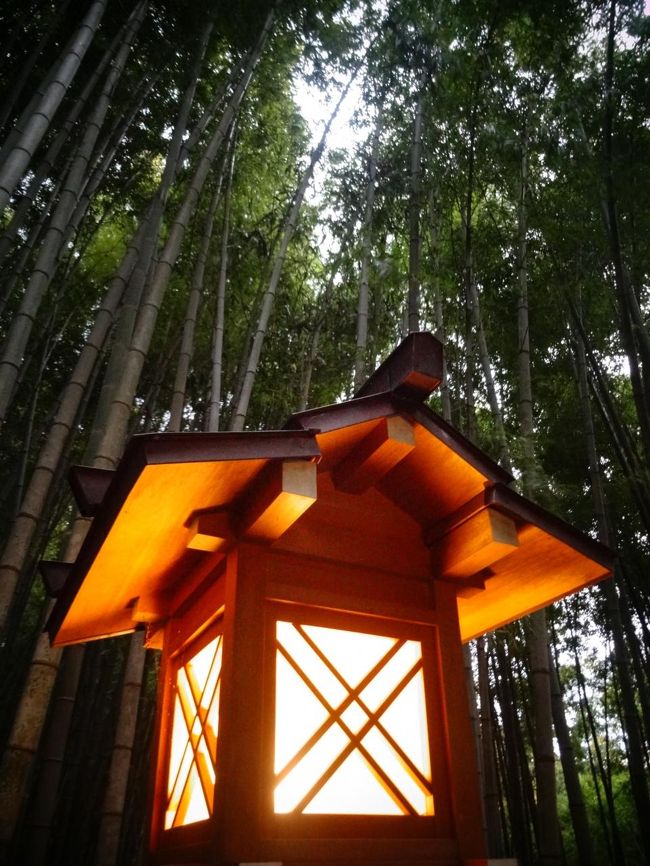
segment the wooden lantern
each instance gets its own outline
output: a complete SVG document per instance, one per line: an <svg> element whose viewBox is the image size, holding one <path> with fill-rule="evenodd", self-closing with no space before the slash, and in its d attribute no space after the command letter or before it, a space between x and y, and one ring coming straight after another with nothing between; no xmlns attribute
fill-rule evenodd
<svg viewBox="0 0 650 866"><path fill-rule="evenodd" d="M148 645L162 650L155 785L151 824L151 863L364 865L486 864L476 763L463 664L462 643L609 575L612 562L608 550L509 489L510 476L423 405L441 378L442 348L429 334L411 334L350 401L294 415L284 430L269 433L151 434L133 437L116 472L76 469L71 480L81 511L95 518L75 564L44 563L42 570L58 597L48 628L54 644L64 645L145 628Z"/></svg>

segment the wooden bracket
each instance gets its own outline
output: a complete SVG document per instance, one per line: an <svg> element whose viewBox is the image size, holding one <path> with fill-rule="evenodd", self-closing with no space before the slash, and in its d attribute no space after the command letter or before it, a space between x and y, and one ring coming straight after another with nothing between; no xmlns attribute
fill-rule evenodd
<svg viewBox="0 0 650 866"><path fill-rule="evenodd" d="M477 512L438 537L437 541L430 537L435 571L439 577L460 579L469 577L487 568L510 553L519 546L516 525L512 519L498 510L487 507Z"/></svg>
<svg viewBox="0 0 650 866"><path fill-rule="evenodd" d="M163 600L160 596L153 594L148 594L136 597L133 601L131 613L132 620L137 623L151 624L157 622L162 619L167 615L166 607Z"/></svg>
<svg viewBox="0 0 650 866"><path fill-rule="evenodd" d="M64 562L43 560L39 564L39 569L44 582L48 595L53 598L57 598L61 592L72 568L73 564Z"/></svg>
<svg viewBox="0 0 650 866"><path fill-rule="evenodd" d="M106 494L115 474L115 470L80 466L72 466L69 472L69 481L74 497L82 516L93 517L102 505Z"/></svg>
<svg viewBox="0 0 650 866"><path fill-rule="evenodd" d="M412 425L399 414L382 419L339 463L332 472L332 479L337 489L349 493L361 493L376 483L413 450L415 446L415 434Z"/></svg>
<svg viewBox="0 0 650 866"><path fill-rule="evenodd" d="M162 650L164 646L164 621L151 624L147 624L145 628L145 640L144 644L146 649Z"/></svg>
<svg viewBox="0 0 650 866"><path fill-rule="evenodd" d="M244 503L240 520L241 531L246 537L274 541L282 535L317 499L317 468L315 463L303 460L285 460L283 461L270 463L254 484Z"/></svg>
<svg viewBox="0 0 650 866"><path fill-rule="evenodd" d="M454 582L457 586L457 596L463 598L470 598L483 591L484 592L486 580L489 575L482 573L462 581L462 583L454 579Z"/></svg>
<svg viewBox="0 0 650 866"><path fill-rule="evenodd" d="M227 546L233 538L233 533L229 511L223 509L211 510L213 511L196 512L190 519L189 525L190 535L187 545L190 549L208 552L215 552L221 550Z"/></svg>

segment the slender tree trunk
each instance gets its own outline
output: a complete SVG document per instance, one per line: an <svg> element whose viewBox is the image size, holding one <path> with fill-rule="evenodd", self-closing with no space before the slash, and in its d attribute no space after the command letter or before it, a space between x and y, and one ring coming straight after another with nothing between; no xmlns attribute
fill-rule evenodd
<svg viewBox="0 0 650 866"><path fill-rule="evenodd" d="M531 615L528 619L526 633L530 670L530 686L534 718L533 735L536 787L536 816L539 862L541 866L554 866L561 863L562 849L557 810L557 798L553 744L553 725L551 701L551 673L549 667L549 641L545 609ZM518 311L518 366L519 410L523 460L522 472L524 493L533 499L540 487L540 480L536 465L531 375L528 299L527 220L528 163L528 135L525 121L522 137L521 155L520 192L518 207L518 276L519 288Z"/></svg>
<svg viewBox="0 0 650 866"><path fill-rule="evenodd" d="M179 168L179 157L197 86L199 73L213 24L208 19L199 40L186 87L180 102L177 119L172 134L160 183L150 203L145 224L145 230L136 265L130 277L113 339L112 349L104 376L95 416L89 447L90 454L96 454L105 435L116 392L120 385L129 356L133 332L144 290L148 280L155 271L155 253L167 201Z"/></svg>
<svg viewBox="0 0 650 866"><path fill-rule="evenodd" d="M191 288L188 298L181 343L179 358L174 381L168 430L173 431L181 431L183 412L186 395L187 382L194 349L194 336L200 303L203 293L206 266L213 233L216 210L220 203L224 161L209 207L204 219L203 231L200 246L197 253Z"/></svg>
<svg viewBox="0 0 650 866"><path fill-rule="evenodd" d="M546 611L542 609L528 618L526 632L530 669L530 686L533 709L534 756L536 787L536 819L538 846L538 857L540 866L559 866L562 860L560 834L557 813L557 796L555 776L555 760L553 746L553 722L551 700L550 672L548 659L549 647Z"/></svg>
<svg viewBox="0 0 650 866"><path fill-rule="evenodd" d="M518 732L518 721L515 708L515 696L512 690L510 678L510 659L506 655L504 644L501 639L497 638L495 647L498 666L497 690L504 734L505 758L505 766L507 782L507 794L514 851L524 866L530 865L532 847L525 806L526 796L523 775L527 770L526 760L522 761L517 748Z"/></svg>
<svg viewBox="0 0 650 866"><path fill-rule="evenodd" d="M236 431L243 430L254 383L278 285L289 245L294 235L303 199L312 177L314 170L322 155L330 128L357 73L358 67L348 82L326 124L318 145L312 152L309 163L303 174L284 225L279 249L275 259L273 269L268 286L263 296L261 309L246 368L241 393L230 423L230 430Z"/></svg>
<svg viewBox="0 0 650 866"><path fill-rule="evenodd" d="M225 194L221 238L220 264L217 291L215 316L211 352L211 370L210 393L207 421L207 430L211 432L219 431L220 419L223 366L223 351L225 324L225 305L227 282L230 221L230 216L236 147L234 139L231 146L227 185Z"/></svg>
<svg viewBox="0 0 650 866"><path fill-rule="evenodd" d="M74 101L61 127L49 145L46 152L37 167L27 189L15 207L12 219L0 237L0 264L10 251L17 233L23 226L27 215L44 181L50 176L53 166L57 165L66 145L70 142L70 136L81 115L118 47L123 42L131 21L127 21L116 35L89 77L79 95Z"/></svg>
<svg viewBox="0 0 650 866"><path fill-rule="evenodd" d="M646 861L650 863L650 796L643 752L643 738L636 707L636 700L630 672L630 663L625 642L623 616L615 586L615 577L599 583L599 589L605 601L609 629L612 635L614 650L614 659L621 696L623 725L626 733L630 782L636 809L640 837ZM600 472L593 421L590 409L586 371L586 362L583 344L578 340L577 351L578 383L586 434L590 475L594 508L598 521L600 539L610 547L615 548L615 541L607 519L605 497Z"/></svg>
<svg viewBox="0 0 650 866"><path fill-rule="evenodd" d="M27 169L35 151L50 125L54 115L74 78L84 56L90 45L101 22L108 0L94 0L78 30L75 38L63 57L54 76L38 106L31 116L20 137L4 160L0 168L0 214L7 205L14 190Z"/></svg>
<svg viewBox="0 0 650 866"><path fill-rule="evenodd" d="M54 275L65 229L77 203L84 183L87 179L87 170L98 135L107 114L113 92L121 76L134 40L141 24L147 7L147 0L141 0L132 14L124 41L107 77L105 85L86 127L84 135L63 187L60 198L39 252L19 310L14 316L5 341L2 359L0 359L0 420L4 420L12 399L19 370L35 318L45 293Z"/></svg>
<svg viewBox="0 0 650 866"><path fill-rule="evenodd" d="M364 220L362 230L362 244L357 317L357 325L354 376L354 391L358 390L366 379L366 358L368 327L369 295L369 274L372 244L372 224L376 186L377 164L380 137L383 124L383 102L381 95L372 136L371 150L368 162L368 174Z"/></svg>
<svg viewBox="0 0 650 866"><path fill-rule="evenodd" d="M442 294L440 284L439 228L439 217L436 190L432 187L430 194L429 208L430 214L430 250L432 262L432 280L434 312L434 319L437 335L443 344L446 345L446 337ZM448 373L447 350L443 354L443 372L440 390L442 409L442 417L450 424L452 419L452 410L449 390Z"/></svg>
<svg viewBox="0 0 650 866"><path fill-rule="evenodd" d="M0 630L4 629L17 583L24 572L25 563L35 534L44 517L44 512L49 493L62 458L74 430L81 404L111 328L125 285L137 259L139 243L142 239L143 227L134 237L95 317L94 325L61 397L51 428L35 464L26 492L11 530L0 563Z"/></svg>
<svg viewBox="0 0 650 866"><path fill-rule="evenodd" d="M159 309L175 263L179 253L185 232L208 175L242 100L270 33L274 15L272 10L269 14L257 43L250 53L246 67L220 122L199 162L182 204L175 218L165 245L157 263L149 290L140 309L129 354L111 404L111 411L104 435L97 451L97 465L109 467L114 466L122 449L133 401L144 362L153 333Z"/></svg>
<svg viewBox="0 0 650 866"><path fill-rule="evenodd" d="M483 798L486 820L486 826L489 855L497 857L504 855L499 814L499 804L494 746L494 721L492 715L488 663L488 656L485 645L485 638L481 637L476 640L479 684L481 743L483 774Z"/></svg>
<svg viewBox="0 0 650 866"><path fill-rule="evenodd" d="M179 169L187 159L198 143L200 139L217 113L227 96L228 92L234 88L237 77L237 70L235 66L221 86L217 89L210 102L206 107L201 117L192 129L183 144L179 156Z"/></svg>
<svg viewBox="0 0 650 866"><path fill-rule="evenodd" d="M64 0L55 10L54 14L46 23L42 36L29 55L21 64L19 72L7 88L5 101L0 112L0 130L2 130L10 119L38 59L56 32L60 23L66 14L71 0ZM25 35L26 23L35 11L33 4L24 3L20 5L21 13L20 21L15 22L11 39L5 39L3 48L6 58L11 50L11 43Z"/></svg>
<svg viewBox="0 0 650 866"><path fill-rule="evenodd" d="M79 247L74 245L77 241L79 231L90 205L103 182L109 169L113 163L119 147L132 124L142 109L145 100L156 81L158 76L143 80L142 86L138 88L131 108L114 127L104 141L99 144L96 151L97 157L89 173L88 180L84 187L66 228L63 247L72 250L68 254L68 260L73 266L78 267L83 257L80 253ZM93 233L99 229L103 221L111 211L107 208L99 222L93 229ZM135 175L122 187L123 195L135 179ZM70 268L66 273L64 279L70 279ZM86 231L87 237L92 237L92 233Z"/></svg>
<svg viewBox="0 0 650 866"><path fill-rule="evenodd" d="M4 859L9 849L30 782L34 758L39 741L61 657L62 650L57 647L51 647L48 634L41 634L38 639L31 666L24 686L7 746L3 754L0 769L0 860ZM70 540L64 559L70 562L75 560L84 533L79 529ZM86 528L90 521L80 518L77 526ZM47 614L52 609L49 604Z"/></svg>
<svg viewBox="0 0 650 866"><path fill-rule="evenodd" d="M585 727L589 730L597 763L598 773L605 795L610 825L613 850L614 851L613 862L616 866L626 863L620 831L618 826L618 822L611 779L607 773L601 747L602 738L597 728L589 702L586 690L585 680L582 670L578 649L579 645L574 629L573 639L574 659L576 675L580 696L581 710L587 723Z"/></svg>
<svg viewBox="0 0 650 866"><path fill-rule="evenodd" d="M142 632L135 632L131 637L120 702L120 709L111 758L111 762L101 814L95 860L95 866L115 866L118 862L120 837L126 793L136 728L137 714L146 654Z"/></svg>
<svg viewBox="0 0 650 866"><path fill-rule="evenodd" d="M418 87L410 159L409 221L409 255L408 328L409 332L419 331L420 305L420 252L421 244L420 227L422 156L422 132L424 112L424 91L426 80L426 74L422 74Z"/></svg>
<svg viewBox="0 0 650 866"><path fill-rule="evenodd" d="M62 654L60 670L56 685L50 721L45 730L42 752L43 757L34 799L30 811L24 845L25 852L23 861L26 866L44 866L47 861L46 855L52 827L65 754L66 741L85 652L85 644L66 648Z"/></svg>
<svg viewBox="0 0 650 866"><path fill-rule="evenodd" d="M571 736L564 709L563 697L555 661L549 650L549 666L551 677L551 698L553 723L558 743L569 807L580 866L594 866L596 859L585 803L582 793Z"/></svg>
<svg viewBox="0 0 650 866"><path fill-rule="evenodd" d="M645 527L650 533L650 490L647 483L647 474L637 450L635 441L629 427L624 421L612 398L613 389L608 382L605 373L590 346L589 339L579 313L573 301L567 293L566 297L577 334L576 339L580 341L581 347L589 364L591 389L599 412L610 435L619 462L636 502Z"/></svg>

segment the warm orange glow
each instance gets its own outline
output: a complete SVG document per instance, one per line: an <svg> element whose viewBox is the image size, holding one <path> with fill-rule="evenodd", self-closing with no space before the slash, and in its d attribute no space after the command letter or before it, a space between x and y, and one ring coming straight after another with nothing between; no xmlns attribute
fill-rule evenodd
<svg viewBox="0 0 650 866"><path fill-rule="evenodd" d="M165 817L165 829L189 824L210 818L214 796L221 666L222 640L220 634L188 660L177 672L175 687L174 710L167 789L167 805Z"/></svg>
<svg viewBox="0 0 650 866"><path fill-rule="evenodd" d="M404 814L433 815L432 777L427 736L421 644L417 641L279 621L276 628L275 813L400 815Z"/></svg>

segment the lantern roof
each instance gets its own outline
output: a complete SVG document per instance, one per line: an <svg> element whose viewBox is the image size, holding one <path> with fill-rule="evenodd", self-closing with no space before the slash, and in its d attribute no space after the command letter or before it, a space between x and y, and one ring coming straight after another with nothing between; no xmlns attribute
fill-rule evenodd
<svg viewBox="0 0 650 866"><path fill-rule="evenodd" d="M341 497L366 498L370 510L378 500L394 515L391 542L422 548L422 578L456 582L461 635L465 641L533 611L611 574L613 559L610 550L511 489L511 476L422 402L442 379L442 345L430 334L410 334L351 400L294 414L280 432L160 433L133 436L116 471L77 467L71 471L71 482L81 513L94 518L75 563L42 563L42 571L50 592L58 597L47 627L54 643L63 645L122 633L163 621L197 590L215 568L215 563L242 539L305 550L319 533L350 532L359 556L364 557L363 526L347 525ZM351 509L349 522L359 521L358 510ZM329 517L336 504L336 529ZM319 556L317 543L310 555Z"/></svg>

